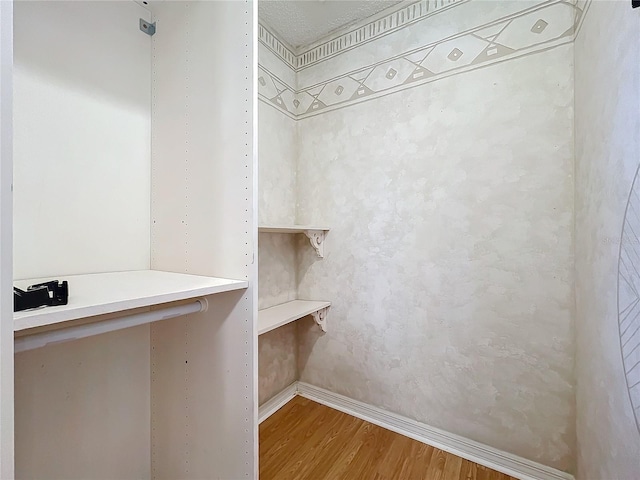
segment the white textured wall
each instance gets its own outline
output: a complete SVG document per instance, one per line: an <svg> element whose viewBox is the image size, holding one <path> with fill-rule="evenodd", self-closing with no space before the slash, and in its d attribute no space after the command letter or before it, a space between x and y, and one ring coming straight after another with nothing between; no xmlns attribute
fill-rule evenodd
<svg viewBox="0 0 640 480"><path fill-rule="evenodd" d="M640 478L640 435L634 419L624 374L619 338L617 295L619 244L626 204L640 157L640 11L631 9L628 1L594 1L591 5L575 42L576 168L576 212L577 398L578 480L633 479Z"/></svg>
<svg viewBox="0 0 640 480"><path fill-rule="evenodd" d="M261 405L298 379L297 357L298 353L297 344L296 323L294 322L259 336L259 405Z"/></svg>
<svg viewBox="0 0 640 480"><path fill-rule="evenodd" d="M15 354L15 450L16 478L26 480L43 479L88 480L128 479L151 479L151 416L149 334L149 325L136 327Z"/></svg>
<svg viewBox="0 0 640 480"><path fill-rule="evenodd" d="M296 122L271 106L260 101L258 110L259 133L259 224L291 224L295 220L296 192L297 137Z"/></svg>
<svg viewBox="0 0 640 480"><path fill-rule="evenodd" d="M433 83L299 121L298 221L328 224L332 229L325 246L325 259L317 259L311 249L303 250L299 273L300 297L331 299L328 334L313 328L299 328L301 380L560 469L573 470L574 462L573 199L573 45L568 45L446 78Z"/></svg>
<svg viewBox="0 0 640 480"><path fill-rule="evenodd" d="M150 264L151 54L150 37L141 34L137 25L139 17L147 18L148 11L133 2L84 2L31 1L15 2L14 171L14 279L23 279L112 271L148 269Z"/></svg>

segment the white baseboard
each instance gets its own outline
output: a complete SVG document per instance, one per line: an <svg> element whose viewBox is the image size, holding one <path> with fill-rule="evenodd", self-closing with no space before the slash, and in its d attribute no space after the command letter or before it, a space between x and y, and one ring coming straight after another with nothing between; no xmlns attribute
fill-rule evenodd
<svg viewBox="0 0 640 480"><path fill-rule="evenodd" d="M297 382L294 382L269 400L259 407L259 424L281 408L297 395Z"/></svg>
<svg viewBox="0 0 640 480"><path fill-rule="evenodd" d="M303 382L296 382L260 408L260 422L272 414L297 394L309 399L408 437L471 461L522 480L575 480L572 475L541 464L444 431L410 419L369 405Z"/></svg>

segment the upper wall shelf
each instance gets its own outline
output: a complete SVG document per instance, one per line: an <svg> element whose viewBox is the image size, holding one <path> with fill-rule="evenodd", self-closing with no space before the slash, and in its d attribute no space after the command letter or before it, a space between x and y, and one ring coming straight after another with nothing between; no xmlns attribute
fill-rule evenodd
<svg viewBox="0 0 640 480"><path fill-rule="evenodd" d="M67 305L47 307L14 313L14 332L37 327L45 326L82 318L118 312L165 303L189 299L219 293L248 288L248 282L244 281L150 270L132 271L53 277L40 279L13 281L16 287L24 289L28 286L52 279L67 280L69 284L69 301Z"/></svg>
<svg viewBox="0 0 640 480"><path fill-rule="evenodd" d="M264 233L271 233L292 234L303 233L308 237L318 256L319 257L324 258L324 241L326 236L330 229L326 227L299 225L292 225L288 226L259 226L259 232Z"/></svg>

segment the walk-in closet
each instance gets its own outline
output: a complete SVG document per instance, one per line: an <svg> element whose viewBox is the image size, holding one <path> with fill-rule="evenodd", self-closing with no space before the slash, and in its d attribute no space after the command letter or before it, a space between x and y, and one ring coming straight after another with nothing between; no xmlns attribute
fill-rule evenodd
<svg viewBox="0 0 640 480"><path fill-rule="evenodd" d="M640 2L633 0L0 0L0 480L640 480Z"/></svg>
<svg viewBox="0 0 640 480"><path fill-rule="evenodd" d="M640 158L640 14L631 1L576 0L562 1L425 0L409 2L261 1L258 14L259 272L258 276L260 468L263 480L287 478L442 478L611 479L640 480L640 324L638 320L638 207L635 178ZM405 440L408 436L434 448L426 450Z"/></svg>

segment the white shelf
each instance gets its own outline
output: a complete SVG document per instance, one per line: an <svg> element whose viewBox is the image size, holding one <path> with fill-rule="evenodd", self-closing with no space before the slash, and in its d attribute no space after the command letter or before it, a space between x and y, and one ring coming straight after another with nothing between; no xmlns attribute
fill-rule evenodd
<svg viewBox="0 0 640 480"><path fill-rule="evenodd" d="M330 229L327 227L300 225L278 226L274 225L264 225L259 227L259 233L266 233L295 234L301 233L305 234L309 239L311 244L316 251L318 257L324 257L324 241L326 236Z"/></svg>
<svg viewBox="0 0 640 480"><path fill-rule="evenodd" d="M69 284L69 301L67 305L47 307L14 313L14 331L18 331L93 316L124 311L132 309L247 288L249 282L229 279L172 273L150 270L133 271L52 277L37 279L14 281L15 286L24 290L27 286L55 279L61 281L66 280Z"/></svg>
<svg viewBox="0 0 640 480"><path fill-rule="evenodd" d="M326 331L326 317L330 302L322 301L296 300L258 311L258 334L261 335L274 329L297 320L308 315L313 315L315 321L319 324L323 331Z"/></svg>
<svg viewBox="0 0 640 480"><path fill-rule="evenodd" d="M310 226L296 225L284 226L280 226L264 225L259 227L259 232L264 233L277 233L288 234L305 233L306 231L313 230L328 232L330 229L326 227Z"/></svg>

